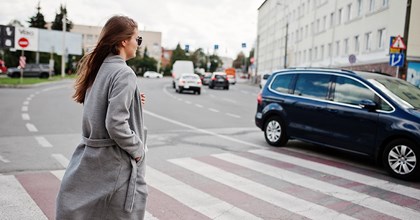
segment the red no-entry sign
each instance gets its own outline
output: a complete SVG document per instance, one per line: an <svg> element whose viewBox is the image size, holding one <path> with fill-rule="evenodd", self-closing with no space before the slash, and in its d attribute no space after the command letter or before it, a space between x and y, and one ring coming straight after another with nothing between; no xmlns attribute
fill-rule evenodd
<svg viewBox="0 0 420 220"><path fill-rule="evenodd" d="M18 45L23 48L26 48L29 44L29 42L27 38L23 37L18 40Z"/></svg>

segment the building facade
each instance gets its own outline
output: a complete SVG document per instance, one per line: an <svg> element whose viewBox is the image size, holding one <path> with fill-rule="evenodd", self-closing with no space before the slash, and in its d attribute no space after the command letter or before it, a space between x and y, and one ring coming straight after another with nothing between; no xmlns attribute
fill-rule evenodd
<svg viewBox="0 0 420 220"><path fill-rule="evenodd" d="M390 36L404 36L405 30L407 4L408 0L269 0L265 0L258 10L258 18L256 56L257 74L262 74L287 67L329 67L350 68L356 70L377 71L395 75L398 68L389 66L390 56ZM407 55L408 61L420 61L420 48L417 40L420 36L419 28L415 25L419 17L419 2L412 1L409 40L407 46Z"/></svg>
<svg viewBox="0 0 420 220"><path fill-rule="evenodd" d="M144 53L146 47L147 49L147 55L156 59L159 63L161 62L162 50L161 51L162 43L162 36L161 32L147 31L140 31L139 36L142 36L143 40L142 44L140 48L139 52L142 56ZM97 42L102 28L101 26L96 26L80 25L74 24L70 32L82 34L82 45L84 53L85 53L93 49Z"/></svg>

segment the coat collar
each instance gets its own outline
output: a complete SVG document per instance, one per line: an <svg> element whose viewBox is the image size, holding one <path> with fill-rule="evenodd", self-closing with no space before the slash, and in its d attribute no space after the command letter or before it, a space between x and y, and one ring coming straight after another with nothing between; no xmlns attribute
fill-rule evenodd
<svg viewBox="0 0 420 220"><path fill-rule="evenodd" d="M110 54L105 58L104 62L109 63L121 63L121 62L125 63L124 59L119 55Z"/></svg>

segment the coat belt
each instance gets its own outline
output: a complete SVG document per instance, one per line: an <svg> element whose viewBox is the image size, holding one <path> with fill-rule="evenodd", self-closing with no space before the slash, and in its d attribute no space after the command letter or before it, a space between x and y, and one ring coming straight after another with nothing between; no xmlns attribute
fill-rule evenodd
<svg viewBox="0 0 420 220"><path fill-rule="evenodd" d="M131 213L133 208L135 197L136 186L137 174L137 165L134 159L131 158L131 165L132 169L126 195L125 202L124 210ZM107 147L117 145L115 141L112 139L92 139L84 137L82 137L82 144L83 144L90 147Z"/></svg>

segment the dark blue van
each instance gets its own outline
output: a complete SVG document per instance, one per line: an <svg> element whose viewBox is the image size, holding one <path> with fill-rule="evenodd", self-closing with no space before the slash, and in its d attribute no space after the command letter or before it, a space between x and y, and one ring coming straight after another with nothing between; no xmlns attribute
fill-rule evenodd
<svg viewBox="0 0 420 220"><path fill-rule="evenodd" d="M331 69L297 68L279 71L272 74L258 96L258 103L255 118L256 125L263 131L267 143L274 146L281 146L286 144L289 139L296 139L346 151L368 156L382 163L387 171L392 175L401 179L411 180L420 178L420 165L418 161L420 157L420 89L403 80L381 74L355 71Z"/></svg>

